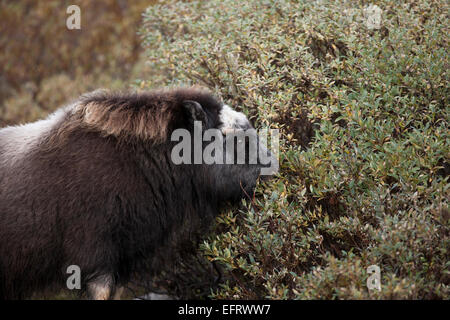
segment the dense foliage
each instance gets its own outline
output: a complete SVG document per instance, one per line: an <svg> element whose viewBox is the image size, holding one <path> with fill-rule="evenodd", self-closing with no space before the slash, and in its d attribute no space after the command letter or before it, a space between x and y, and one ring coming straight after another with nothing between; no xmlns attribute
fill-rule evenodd
<svg viewBox="0 0 450 320"><path fill-rule="evenodd" d="M184 2L167 1L147 9L141 31L152 72L137 83L142 88L184 84L201 84L215 91L227 102L249 115L259 127L279 128L281 132L280 171L276 178L259 186L255 196L246 200L239 209L227 210L217 220L216 233L202 243L198 258L215 262L223 271L219 286L213 286L207 294L212 298L271 299L351 298L414 299L449 298L449 137L449 116L448 1L441 1L300 1L251 1L216 0ZM375 264L381 268L381 291L367 290L367 267ZM177 290L184 297L205 296L204 291ZM377 24L375 15L381 9L381 23Z"/></svg>

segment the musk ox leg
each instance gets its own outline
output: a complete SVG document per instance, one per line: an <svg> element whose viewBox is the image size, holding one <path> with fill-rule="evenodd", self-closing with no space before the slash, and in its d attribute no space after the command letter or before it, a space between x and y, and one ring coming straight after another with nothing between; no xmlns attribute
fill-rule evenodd
<svg viewBox="0 0 450 320"><path fill-rule="evenodd" d="M122 287L117 287L114 293L113 300L120 300L121 298L121 296L124 290L124 287L120 286Z"/></svg>
<svg viewBox="0 0 450 320"><path fill-rule="evenodd" d="M115 286L113 278L111 275L102 275L89 282L87 285L87 291L89 299L96 300L109 300L113 294Z"/></svg>

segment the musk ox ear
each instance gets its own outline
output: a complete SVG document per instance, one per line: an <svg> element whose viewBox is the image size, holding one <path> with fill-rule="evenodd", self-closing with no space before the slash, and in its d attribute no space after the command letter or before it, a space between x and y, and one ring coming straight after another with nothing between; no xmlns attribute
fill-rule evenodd
<svg viewBox="0 0 450 320"><path fill-rule="evenodd" d="M202 106L198 102L190 100L185 100L183 103L183 107L187 110L189 115L190 115L192 122L197 121L201 121L202 123L206 123L206 114Z"/></svg>

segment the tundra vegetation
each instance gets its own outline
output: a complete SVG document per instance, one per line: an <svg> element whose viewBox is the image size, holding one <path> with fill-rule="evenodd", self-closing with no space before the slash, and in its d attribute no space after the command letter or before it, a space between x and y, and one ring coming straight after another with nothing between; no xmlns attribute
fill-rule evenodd
<svg viewBox="0 0 450 320"><path fill-rule="evenodd" d="M60 103L85 85L123 86L133 74L141 78L132 82L135 87L145 90L158 87L198 84L210 88L228 104L239 107L257 126L280 129L280 173L276 178L260 183L254 195L250 195L239 207L226 210L216 219L215 227L194 249L195 254L179 259L177 264L153 280L130 285L131 292L144 284L145 289L159 290L182 298L214 298L214 299L449 299L449 3L443 0L361 1L166 1L151 6L144 13L139 33L144 47L146 59L131 58L135 72L126 70L127 79L112 72L111 64L122 56L117 50L91 67L92 58L84 57L84 52L77 61L81 70L74 73L64 66L43 78L41 75L23 84L26 74L16 85L7 75L16 74L10 68L16 54L7 59L10 73L0 75L2 92L14 92L0 106L0 120L4 123L17 123L47 112L39 106L59 106L40 102L54 100ZM367 266L378 265L381 271L381 290L367 290ZM103 36L128 40L114 27ZM375 5L381 9L381 23L368 23L374 20ZM79 52L54 47L62 56ZM1 10L2 16L12 12L20 16L20 4L12 11ZM84 29L86 37L95 35L94 30ZM47 68L27 68L30 73ZM117 48L106 41L104 47Z"/></svg>
<svg viewBox="0 0 450 320"><path fill-rule="evenodd" d="M444 1L263 1L169 1L147 8L141 33L153 75L138 82L142 88L199 83L219 93L226 102L239 107L256 123L256 127L267 126L281 129L280 172L278 177L260 185L255 195L242 202L241 208L225 212L217 219L216 232L201 244L199 255L219 265L223 272L218 285L209 291L196 291L212 298L253 299L412 299L449 298L449 118L448 2ZM381 291L367 289L367 269L372 264L381 268ZM380 25L368 23L374 20L374 4L381 9ZM195 296L196 292L181 291L185 297Z"/></svg>

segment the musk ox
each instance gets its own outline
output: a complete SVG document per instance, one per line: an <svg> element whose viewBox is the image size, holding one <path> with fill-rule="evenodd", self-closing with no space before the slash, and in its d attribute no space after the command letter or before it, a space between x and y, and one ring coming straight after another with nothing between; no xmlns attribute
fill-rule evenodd
<svg viewBox="0 0 450 320"><path fill-rule="evenodd" d="M225 133L231 129L252 127L245 116L222 103L209 92L194 88L187 88L137 93L118 93L98 91L83 96L73 103L58 110L46 119L23 125L7 127L0 130L0 299L22 299L47 288L66 286L68 266L76 265L81 271L81 286L92 299L111 299L119 287L126 284L135 272L150 264L154 273L161 269L162 255L171 251L173 243L187 241L191 233L209 225L223 203L236 201L253 191L263 164L174 164L171 158L171 151L176 143L169 138L176 129L194 131L194 124L200 121L204 129L216 128Z"/></svg>

